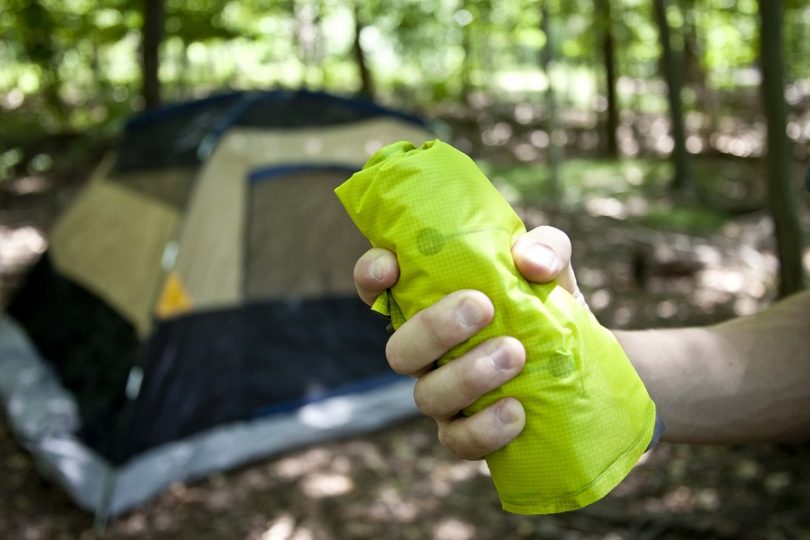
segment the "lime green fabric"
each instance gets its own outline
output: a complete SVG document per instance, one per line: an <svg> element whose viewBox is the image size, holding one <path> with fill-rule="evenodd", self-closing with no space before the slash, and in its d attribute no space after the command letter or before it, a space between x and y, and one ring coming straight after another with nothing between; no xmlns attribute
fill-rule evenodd
<svg viewBox="0 0 810 540"><path fill-rule="evenodd" d="M577 509L603 497L627 475L650 442L655 422L655 407L646 390L612 333L601 326L592 314L556 283L531 284L515 268L511 254L512 243L526 230L518 216L469 157L444 142L430 141L417 148L407 142L394 143L378 151L363 168L335 191L360 231L375 245L395 252L401 272L398 282L375 302L375 309L391 316L394 328L449 293L463 288L483 291L495 304L495 320L477 335L449 351L439 362L449 362L487 339L502 335L515 336L527 350L526 366L519 376L479 400L464 413L473 413L508 395L521 400L527 413L525 431L503 449L486 458L504 510L524 514L553 513Z"/></svg>

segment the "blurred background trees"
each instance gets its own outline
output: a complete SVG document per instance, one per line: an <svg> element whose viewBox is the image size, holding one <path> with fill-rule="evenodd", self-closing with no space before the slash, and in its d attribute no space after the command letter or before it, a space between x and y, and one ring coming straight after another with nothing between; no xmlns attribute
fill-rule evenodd
<svg viewBox="0 0 810 540"><path fill-rule="evenodd" d="M305 87L370 94L376 86L381 100L401 106L431 108L447 103L466 103L473 93L485 93L498 102L540 101L548 86L539 56L548 40L542 28L553 28L559 43L555 59L561 106L603 113L605 126L620 128L619 113L663 112L672 105L683 108L682 119L697 111L716 127L722 115L753 113L745 100L757 89L759 19L756 0L507 0L495 3L490 0L431 2L419 0L368 1L350 0L109 0L101 4L87 0L7 0L0 16L0 90L6 115L49 106L40 118L48 129L89 127L118 117L122 109L141 110L151 98L158 75L165 99L171 101L227 88ZM782 3L786 12L777 25L785 43L783 60L793 106L805 96L805 81L810 75L809 6L794 0ZM680 104L668 103L662 82L673 88ZM608 153L615 153L612 135L605 134L603 143ZM543 24L543 11L552 19Z"/></svg>
<svg viewBox="0 0 810 540"><path fill-rule="evenodd" d="M52 170L88 141L108 141L130 114L159 104L231 89L308 88L373 97L383 103L445 120L454 128L454 142L464 150L497 163L549 164L536 174L538 185L524 190L528 197L546 197L563 204L580 195L575 184L565 180L567 168L576 157L672 160L660 174L669 189L654 196L688 205L712 195L724 211L736 214L765 204L758 194L769 193L783 260L782 293L801 288L801 237L796 216L799 177L810 146L810 5L800 0L773 2L750 0L453 0L106 0L5 0L0 24L0 180ZM763 162L767 154L771 158L753 185L707 182L706 157Z"/></svg>

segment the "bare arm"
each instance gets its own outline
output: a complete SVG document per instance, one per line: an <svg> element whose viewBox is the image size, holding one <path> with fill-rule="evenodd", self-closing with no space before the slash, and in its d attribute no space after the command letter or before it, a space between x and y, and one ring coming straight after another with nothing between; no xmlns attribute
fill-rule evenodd
<svg viewBox="0 0 810 540"><path fill-rule="evenodd" d="M665 440L676 442L728 443L763 441L778 442L810 438L810 291L784 301L756 315L708 327L614 332L650 392L666 425ZM390 338L386 352L390 363L396 371L418 377L414 396L421 411L437 420L440 441L455 455L469 459L479 458L501 448L521 432L526 416L519 401L507 397L471 417L460 417L458 412L478 397L519 374L525 362L525 353L518 341L504 337L492 339L459 359L434 370L434 361L449 348L476 333L491 321L494 308L484 295L475 291L456 291L408 321ZM570 262L571 244L562 231L540 226L517 241L512 250L517 267L526 278L539 283L554 279L576 297L581 297ZM370 304L378 293L395 284L399 274L394 254L383 250L371 250L359 260L354 273L360 297Z"/></svg>
<svg viewBox="0 0 810 540"><path fill-rule="evenodd" d="M648 388L666 425L665 440L681 442L730 443L762 441L777 442L810 438L810 291L790 298L754 316L735 319L718 325L696 328L616 332L617 337Z"/></svg>

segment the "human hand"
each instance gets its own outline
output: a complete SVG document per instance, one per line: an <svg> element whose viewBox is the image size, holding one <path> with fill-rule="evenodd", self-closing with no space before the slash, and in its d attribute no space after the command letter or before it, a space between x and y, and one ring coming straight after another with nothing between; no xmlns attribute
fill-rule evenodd
<svg viewBox="0 0 810 540"><path fill-rule="evenodd" d="M525 364L525 351L519 340L506 336L492 338L443 366L435 367L435 361L451 348L472 336L490 323L494 315L494 308L490 300L480 291L462 290L451 293L405 322L390 338L386 347L386 358L394 371L416 377L414 396L418 410L437 421L439 441L454 454L465 459L479 459L503 447L521 432L525 423L525 413L520 402L513 398L504 398L469 417L460 416L460 411L474 402L482 395L500 386L517 375ZM525 278L536 283L555 279L576 298L583 302L570 262L571 250L570 240L561 230L542 225L520 237L512 247L512 255L518 269ZM387 250L375 248L365 253L355 264L354 279L360 298L370 306L379 294L396 283L400 274L395 255Z"/></svg>

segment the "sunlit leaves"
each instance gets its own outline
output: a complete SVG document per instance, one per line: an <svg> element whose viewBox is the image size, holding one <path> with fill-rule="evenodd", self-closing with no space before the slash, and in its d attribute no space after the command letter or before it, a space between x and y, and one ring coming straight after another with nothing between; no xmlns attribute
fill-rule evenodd
<svg viewBox="0 0 810 540"><path fill-rule="evenodd" d="M367 60L382 96L400 96L416 102L454 101L469 90L504 96L542 93L546 87L539 65L539 54L547 41L540 28L541 1L549 8L557 51L557 62L564 87L576 77L590 79L575 96L589 103L601 62L600 27L593 0L166 0L166 19L161 74L170 96L230 85L249 87L276 85L295 86L306 83L344 91L358 87L352 51L355 3L363 23L361 40ZM95 98L99 84L134 89L139 83L138 56L142 6L141 0L6 0L0 14L0 92L40 93L50 73L62 74L64 80L52 83L72 102ZM758 32L756 0L682 0L674 3L668 19L675 30L689 33L692 68L702 72L710 88L721 90L736 88L757 72L755 48ZM659 46L649 0L611 1L620 85L641 80L650 89L659 76ZM799 0L786 0L785 35L788 73L791 80L810 77L810 5ZM315 44L306 54L300 44L302 16ZM655 93L646 92L634 106L661 108ZM686 98L699 91L687 87Z"/></svg>
<svg viewBox="0 0 810 540"><path fill-rule="evenodd" d="M697 22L704 44L703 48L706 67L710 72L715 74L715 83L719 86L728 86L735 81L729 79L728 74L730 70L755 64L758 26L755 1L738 1L739 10L731 10L722 6L728 2L721 0L707 0L708 6L697 15Z"/></svg>

